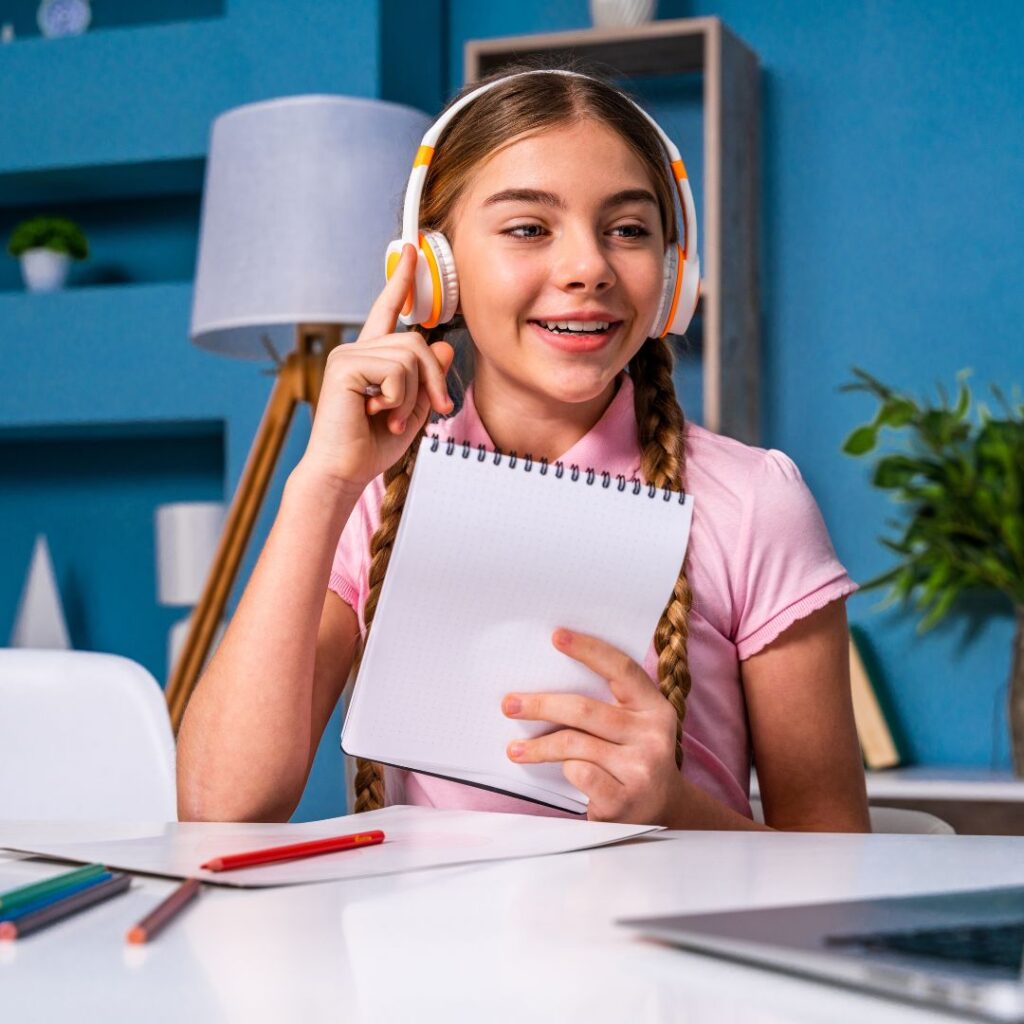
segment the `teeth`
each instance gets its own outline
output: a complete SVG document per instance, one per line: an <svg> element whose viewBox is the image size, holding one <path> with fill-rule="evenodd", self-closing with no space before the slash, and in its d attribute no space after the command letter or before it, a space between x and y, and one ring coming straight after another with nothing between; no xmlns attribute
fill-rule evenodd
<svg viewBox="0 0 1024 1024"><path fill-rule="evenodd" d="M558 329L581 332L592 332L606 330L611 324L606 321L579 321L575 320L563 321L542 321L540 323L546 328L550 330Z"/></svg>

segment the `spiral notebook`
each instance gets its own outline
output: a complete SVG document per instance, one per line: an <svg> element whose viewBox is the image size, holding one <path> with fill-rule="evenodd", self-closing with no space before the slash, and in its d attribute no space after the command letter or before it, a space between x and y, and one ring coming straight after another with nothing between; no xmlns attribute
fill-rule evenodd
<svg viewBox="0 0 1024 1024"><path fill-rule="evenodd" d="M507 692L571 692L613 701L606 680L553 647L549 637L560 626L601 637L642 664L682 566L692 520L693 498L590 468L535 461L429 435L422 439L388 569L342 731L341 744L346 754L479 786L570 812L586 813L587 797L564 778L560 764L521 765L507 759L507 743L553 731L554 725L509 720L500 709Z"/></svg>

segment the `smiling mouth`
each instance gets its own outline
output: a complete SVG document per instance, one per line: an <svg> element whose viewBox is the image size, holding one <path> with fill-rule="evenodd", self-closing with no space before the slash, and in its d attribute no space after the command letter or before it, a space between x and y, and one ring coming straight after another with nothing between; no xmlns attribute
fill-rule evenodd
<svg viewBox="0 0 1024 1024"><path fill-rule="evenodd" d="M602 348L617 331L623 321L577 322L571 321L565 322L530 320L529 324L546 343L560 350L570 352L589 352Z"/></svg>
<svg viewBox="0 0 1024 1024"><path fill-rule="evenodd" d="M549 333L564 336L602 336L609 333L622 321L572 321L530 320L529 322L536 325Z"/></svg>

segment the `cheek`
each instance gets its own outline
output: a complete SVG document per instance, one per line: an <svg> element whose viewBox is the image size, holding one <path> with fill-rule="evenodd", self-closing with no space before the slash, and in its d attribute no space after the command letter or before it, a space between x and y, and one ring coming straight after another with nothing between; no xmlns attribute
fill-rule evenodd
<svg viewBox="0 0 1024 1024"><path fill-rule="evenodd" d="M504 310L515 311L528 304L543 286L546 279L545 269L537 264L541 261L520 259L498 251L491 250L484 259L482 254L475 259L471 257L461 263L457 262L459 269L460 296L464 309L497 311Z"/></svg>
<svg viewBox="0 0 1024 1024"><path fill-rule="evenodd" d="M663 257L661 253L654 255L639 268L635 280L637 292L651 301L657 302L661 295L664 279L664 262Z"/></svg>

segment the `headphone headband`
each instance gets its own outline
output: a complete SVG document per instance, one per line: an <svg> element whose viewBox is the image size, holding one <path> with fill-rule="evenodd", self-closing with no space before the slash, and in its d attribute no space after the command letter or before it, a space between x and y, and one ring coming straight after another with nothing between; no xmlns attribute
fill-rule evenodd
<svg viewBox="0 0 1024 1024"><path fill-rule="evenodd" d="M460 99L439 117L423 136L415 157L406 193L403 212L402 241L419 247L419 214L423 188L436 143L444 129L459 112L474 100L497 85L513 78L536 74L559 74L597 81L590 76L563 69L538 69L514 73L484 84ZM684 261L697 257L696 231L690 228L696 224L695 206L684 163L677 147L652 117L630 98L623 96L652 127L660 138L667 155L682 215L682 253Z"/></svg>

